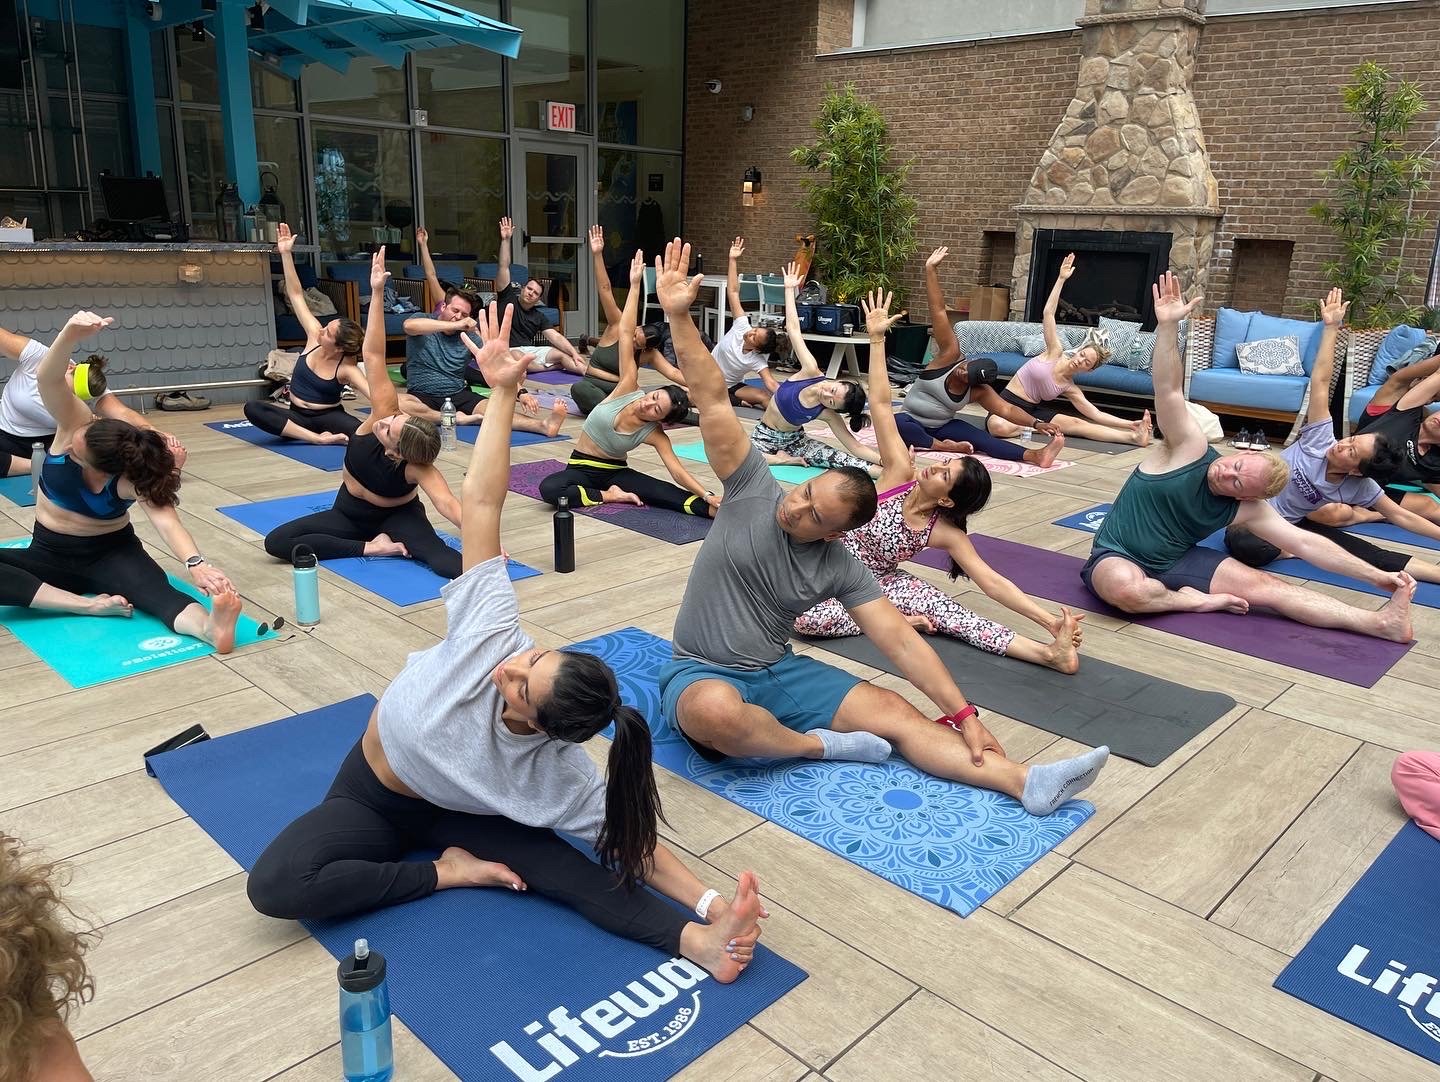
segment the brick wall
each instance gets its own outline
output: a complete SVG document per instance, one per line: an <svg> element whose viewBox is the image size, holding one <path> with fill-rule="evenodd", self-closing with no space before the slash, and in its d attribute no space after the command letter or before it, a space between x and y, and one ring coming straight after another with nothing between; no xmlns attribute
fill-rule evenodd
<svg viewBox="0 0 1440 1082"><path fill-rule="evenodd" d="M723 266L725 243L738 232L747 236L746 270L774 270L794 252L794 235L810 227L800 205L802 171L790 163L788 151L813 135L809 125L827 84L852 82L886 114L897 157L916 159L910 187L920 204L917 253L902 278L914 291L919 285L924 256L937 244L952 250L941 274L948 295L965 292L979 279L984 231L1015 227L1015 206L1073 91L1079 56L1078 31L866 56L816 56L850 41L849 0L801 0L787 4L746 0L690 0L685 214L687 235L707 257L707 269ZM1235 293L1231 264L1235 238L1294 241L1290 281L1281 299L1286 314L1303 314L1323 290L1322 261L1335 256L1334 243L1306 209L1325 193L1317 172L1342 149L1350 130L1338 90L1361 60L1375 57L1397 76L1418 80L1427 99L1440 106L1440 78L1433 74L1433 42L1440 39L1440 0L1394 8L1310 12L1301 18L1213 19L1202 32L1194 90L1226 216L1217 241L1207 307L1248 301ZM752 208L740 207L740 176L752 163L764 173L764 191ZM1418 274L1428 271L1434 231L1407 248L1407 261ZM1429 142L1439 110L1432 108L1412 134L1417 147ZM1440 200L1431 192L1416 199L1416 211L1436 218ZM725 84L717 97L704 89L711 77ZM755 105L754 121L741 121L741 105Z"/></svg>

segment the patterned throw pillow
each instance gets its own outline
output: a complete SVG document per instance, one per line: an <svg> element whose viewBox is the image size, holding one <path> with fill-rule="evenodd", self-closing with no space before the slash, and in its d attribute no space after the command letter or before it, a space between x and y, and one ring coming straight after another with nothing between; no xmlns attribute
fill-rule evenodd
<svg viewBox="0 0 1440 1082"><path fill-rule="evenodd" d="M1264 375L1304 376L1304 372L1300 352L1298 335L1288 335L1280 337L1244 343L1236 348L1240 368L1244 373Z"/></svg>
<svg viewBox="0 0 1440 1082"><path fill-rule="evenodd" d="M1108 333L1110 340L1111 354L1106 363L1127 365L1131 356L1136 337L1140 331L1141 324L1113 319L1106 317L1100 317L1098 323L1099 329Z"/></svg>
<svg viewBox="0 0 1440 1082"><path fill-rule="evenodd" d="M1017 339L1020 351L1025 357L1030 358L1043 354L1046 349L1045 335L1041 334L1029 335Z"/></svg>
<svg viewBox="0 0 1440 1082"><path fill-rule="evenodd" d="M1084 343L1090 328L1086 326L1078 326L1066 325L1058 328L1063 348L1068 352L1077 349Z"/></svg>
<svg viewBox="0 0 1440 1082"><path fill-rule="evenodd" d="M955 331L960 348L967 357L987 353L1017 353L1017 331L1025 329L1023 324L1000 321L962 321L955 324Z"/></svg>

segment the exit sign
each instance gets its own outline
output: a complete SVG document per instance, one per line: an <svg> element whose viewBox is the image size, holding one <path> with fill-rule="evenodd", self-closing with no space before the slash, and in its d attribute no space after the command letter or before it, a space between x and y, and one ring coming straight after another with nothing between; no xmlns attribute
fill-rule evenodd
<svg viewBox="0 0 1440 1082"><path fill-rule="evenodd" d="M576 105L571 103L554 102L546 102L547 130L572 132L576 131Z"/></svg>

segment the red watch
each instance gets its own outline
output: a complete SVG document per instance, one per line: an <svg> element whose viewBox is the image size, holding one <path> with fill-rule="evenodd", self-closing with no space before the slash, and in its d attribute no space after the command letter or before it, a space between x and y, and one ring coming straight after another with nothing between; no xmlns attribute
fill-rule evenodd
<svg viewBox="0 0 1440 1082"><path fill-rule="evenodd" d="M961 726L964 720L973 716L978 721L980 716L976 707L972 704L968 704L957 713L944 715L938 718L934 719L935 723L947 726L958 732L962 731Z"/></svg>

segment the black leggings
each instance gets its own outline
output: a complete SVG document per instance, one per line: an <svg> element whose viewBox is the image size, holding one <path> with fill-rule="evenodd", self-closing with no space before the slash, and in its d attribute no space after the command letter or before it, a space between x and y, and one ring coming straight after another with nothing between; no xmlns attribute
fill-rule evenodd
<svg viewBox="0 0 1440 1082"><path fill-rule="evenodd" d="M990 434L989 432L957 417L939 428L926 428L912 416L902 412L894 416L902 441L909 447L922 450L930 448L936 439L971 443L976 452L1001 460L1018 461L1023 459L1025 448Z"/></svg>
<svg viewBox="0 0 1440 1082"><path fill-rule="evenodd" d="M548 829L522 825L503 817L451 812L384 787L366 761L359 741L347 756L323 802L287 826L261 855L249 877L246 891L256 911L282 919L325 919L420 899L436 891L437 873L432 859L403 859L414 850L440 851L455 845L480 858L505 864L525 882L528 890L568 906L599 927L676 955L687 915L643 888L625 889L614 875Z"/></svg>
<svg viewBox="0 0 1440 1082"><path fill-rule="evenodd" d="M1404 570L1412 557L1372 544L1361 537L1331 526L1314 522L1308 519L1301 519L1295 525L1329 539L1351 554L1379 569L1392 573ZM1231 556L1243 563L1253 567L1262 567L1278 559L1282 550L1243 527L1232 526L1226 529L1225 542Z"/></svg>
<svg viewBox="0 0 1440 1082"><path fill-rule="evenodd" d="M363 556L365 544L382 533L405 545L410 557L448 579L458 578L462 571L461 553L447 545L428 520L418 497L396 507L380 507L354 496L341 486L331 509L305 516L277 527L266 536L263 544L268 554L289 562L295 545L306 544L321 560Z"/></svg>
<svg viewBox="0 0 1440 1082"><path fill-rule="evenodd" d="M0 605L30 606L42 583L78 594L105 593L123 596L139 610L156 617L173 630L177 617L189 606L197 603L194 598L172 587L165 572L146 551L129 523L117 531L96 536L79 536L57 533L36 521L30 547L23 549L0 549Z"/></svg>
<svg viewBox="0 0 1440 1082"><path fill-rule="evenodd" d="M613 485L638 496L646 505L700 517L709 517L709 506L703 497L628 467L626 461L585 455L573 452L565 469L549 476L540 482L539 489L542 499L554 507L562 496L568 498L571 507L591 507L602 503L602 491Z"/></svg>
<svg viewBox="0 0 1440 1082"><path fill-rule="evenodd" d="M269 400L251 400L244 403L244 415L253 426L273 435L282 435L285 424L291 422L308 431L319 433L339 433L352 437L363 422L361 418L349 413L339 404L321 409L312 409L292 403L287 408Z"/></svg>

